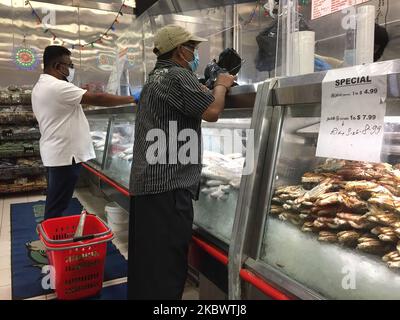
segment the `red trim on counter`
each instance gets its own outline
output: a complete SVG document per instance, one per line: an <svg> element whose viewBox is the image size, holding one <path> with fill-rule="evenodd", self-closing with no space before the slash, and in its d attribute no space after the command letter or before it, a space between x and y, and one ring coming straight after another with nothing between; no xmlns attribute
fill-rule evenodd
<svg viewBox="0 0 400 320"><path fill-rule="evenodd" d="M192 240L201 248L212 256L220 262L225 265L228 265L228 257L220 250L202 240L195 236L192 236Z"/></svg>
<svg viewBox="0 0 400 320"><path fill-rule="evenodd" d="M248 270L244 269L240 269L240 275L243 280L253 285L254 286L266 295L276 300L293 300L278 290L271 286L262 279L257 276Z"/></svg>
<svg viewBox="0 0 400 320"><path fill-rule="evenodd" d="M292 300L284 294L267 283L261 278L249 271L250 270L242 269L240 271L240 275L243 280L253 285L267 296L272 298L276 300ZM201 248L224 265L227 265L229 260L225 253L195 236L192 236L192 240Z"/></svg>
<svg viewBox="0 0 400 320"><path fill-rule="evenodd" d="M82 163L82 166L86 169L91 172L105 182L111 186L124 195L128 197L130 196L130 194L128 190L118 184L114 181L104 175L97 170L84 163Z"/></svg>

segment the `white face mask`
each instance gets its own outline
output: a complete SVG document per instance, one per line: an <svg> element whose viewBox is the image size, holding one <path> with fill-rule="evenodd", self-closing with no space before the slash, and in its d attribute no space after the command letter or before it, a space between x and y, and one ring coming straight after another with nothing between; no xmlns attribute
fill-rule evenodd
<svg viewBox="0 0 400 320"><path fill-rule="evenodd" d="M66 77L68 81L69 82L73 83L72 82L74 78L75 70L76 69L69 68L69 75L70 76Z"/></svg>
<svg viewBox="0 0 400 320"><path fill-rule="evenodd" d="M67 68L69 69L69 76L66 76L65 74L58 70L57 71L66 78L67 81L72 83L73 79L74 79L75 69L71 68Z"/></svg>

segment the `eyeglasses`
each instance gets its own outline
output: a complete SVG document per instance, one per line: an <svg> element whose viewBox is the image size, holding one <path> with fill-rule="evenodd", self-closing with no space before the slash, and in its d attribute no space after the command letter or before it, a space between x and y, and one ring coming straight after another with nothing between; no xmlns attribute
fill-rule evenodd
<svg viewBox="0 0 400 320"><path fill-rule="evenodd" d="M183 47L189 51L193 54L194 52L197 48L197 46L194 46L185 45L181 46Z"/></svg>
<svg viewBox="0 0 400 320"><path fill-rule="evenodd" d="M69 68L74 69L74 64L72 63L58 62L61 64L67 65Z"/></svg>

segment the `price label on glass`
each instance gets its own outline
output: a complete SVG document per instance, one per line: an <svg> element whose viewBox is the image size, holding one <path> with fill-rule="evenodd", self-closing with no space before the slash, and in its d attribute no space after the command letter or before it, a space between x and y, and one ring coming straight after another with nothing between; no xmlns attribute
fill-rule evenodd
<svg viewBox="0 0 400 320"><path fill-rule="evenodd" d="M322 82L322 93L321 120L316 155L322 157L376 162L380 162L380 158L384 131L384 118L386 110L387 82L387 75L382 71L377 71L373 65L367 65L329 71Z"/></svg>

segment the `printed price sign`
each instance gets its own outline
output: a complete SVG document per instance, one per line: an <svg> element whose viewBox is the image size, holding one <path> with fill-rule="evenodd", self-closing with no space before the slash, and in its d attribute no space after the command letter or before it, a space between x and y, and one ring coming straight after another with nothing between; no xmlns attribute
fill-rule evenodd
<svg viewBox="0 0 400 320"><path fill-rule="evenodd" d="M373 66L359 66L355 67L329 71L323 80L322 91L321 120L316 155L322 157L375 162L380 162L381 151L384 131L384 118L386 110L387 82L387 76L376 70L372 70Z"/></svg>
<svg viewBox="0 0 400 320"><path fill-rule="evenodd" d="M361 4L370 0L313 0L312 3L312 7L311 20L316 19L335 12L342 10L351 6Z"/></svg>

